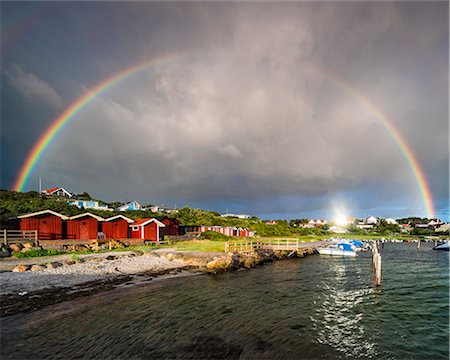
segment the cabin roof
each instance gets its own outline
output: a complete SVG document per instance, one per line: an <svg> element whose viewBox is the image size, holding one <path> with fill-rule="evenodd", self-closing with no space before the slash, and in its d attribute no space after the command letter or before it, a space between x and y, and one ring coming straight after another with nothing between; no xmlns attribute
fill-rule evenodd
<svg viewBox="0 0 450 360"><path fill-rule="evenodd" d="M165 227L165 224L164 224L155 218L144 218L136 220L133 224L133 226L144 226L151 223L151 222L155 222L160 227Z"/></svg>
<svg viewBox="0 0 450 360"><path fill-rule="evenodd" d="M46 214L51 214L59 217L64 220L67 220L69 217L56 212L51 210L43 210L37 212L21 215L16 217L19 218L19 219L32 217L41 215Z"/></svg>
<svg viewBox="0 0 450 360"><path fill-rule="evenodd" d="M105 219L101 217L91 213L87 212L82 214L81 214L70 217L69 220L74 220L88 216L97 219L99 221L104 221Z"/></svg>
<svg viewBox="0 0 450 360"><path fill-rule="evenodd" d="M117 220L115 219L121 218L125 220L129 223L133 223L135 221L129 218L119 214L119 215L114 216L106 219L104 220L105 222L112 221Z"/></svg>

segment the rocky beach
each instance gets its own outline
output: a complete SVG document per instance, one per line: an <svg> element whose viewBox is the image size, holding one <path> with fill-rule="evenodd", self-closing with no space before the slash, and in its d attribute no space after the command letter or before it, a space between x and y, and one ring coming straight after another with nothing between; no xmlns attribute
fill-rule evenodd
<svg viewBox="0 0 450 360"><path fill-rule="evenodd" d="M249 253L227 253L189 252L175 251L171 249L161 249L146 253L137 250L131 251L99 253L95 254L65 255L26 259L1 259L0 264L0 282L1 316L6 316L28 311L36 310L44 306L79 297L113 289L118 286L129 285L151 281L156 278L161 279L177 276L182 276L205 273L214 274L248 268L278 259L285 259L290 255L286 252L265 250ZM313 253L312 247L297 255L301 257Z"/></svg>

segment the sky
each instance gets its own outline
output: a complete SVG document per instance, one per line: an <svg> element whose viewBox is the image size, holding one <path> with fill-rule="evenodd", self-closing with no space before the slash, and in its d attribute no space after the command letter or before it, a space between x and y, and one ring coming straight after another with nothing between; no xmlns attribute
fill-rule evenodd
<svg viewBox="0 0 450 360"><path fill-rule="evenodd" d="M1 187L10 190L31 149L47 129L70 104L112 75L141 62L166 59L127 76L86 104L60 131L43 153L28 181L26 190L38 190L41 176L44 189L60 185L75 193L86 191L104 201L132 201L180 207L187 206L232 213L244 213L265 218L330 218L338 213L360 218L369 215L389 217L426 216L426 207L417 180L400 146L380 118L380 114L399 132L421 167L432 195L436 215L446 221L449 216L449 15L448 2L233 2L1 2Z"/></svg>

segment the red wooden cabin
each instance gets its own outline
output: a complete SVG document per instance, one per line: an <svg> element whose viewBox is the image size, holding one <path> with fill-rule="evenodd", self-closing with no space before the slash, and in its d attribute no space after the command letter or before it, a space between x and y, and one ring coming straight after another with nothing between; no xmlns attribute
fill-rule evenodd
<svg viewBox="0 0 450 360"><path fill-rule="evenodd" d="M164 235L170 235L174 236L179 235L183 235L185 234L185 230L184 225L181 224L181 222L174 218L170 218L166 216L160 216L155 218L166 226L162 229L163 236Z"/></svg>
<svg viewBox="0 0 450 360"><path fill-rule="evenodd" d="M104 219L96 215L89 213L85 213L68 218L70 219L67 222L67 239L84 239L82 240L90 239L98 239L98 233L101 232L101 223Z"/></svg>
<svg viewBox="0 0 450 360"><path fill-rule="evenodd" d="M18 216L18 219L20 219L20 230L37 230L38 234L37 235L39 240L54 240L61 239L66 235L63 232L63 220L67 220L68 217L53 211L49 210L45 210L37 212Z"/></svg>
<svg viewBox="0 0 450 360"><path fill-rule="evenodd" d="M102 224L102 231L106 239L122 239L129 238L129 224L133 223L134 221L122 215L118 215L109 218L105 220Z"/></svg>
<svg viewBox="0 0 450 360"><path fill-rule="evenodd" d="M153 241L159 241L163 234L160 232L160 228L164 228L166 226L155 218L143 218L145 219L140 219L129 225L130 227L130 238L134 238L139 239Z"/></svg>

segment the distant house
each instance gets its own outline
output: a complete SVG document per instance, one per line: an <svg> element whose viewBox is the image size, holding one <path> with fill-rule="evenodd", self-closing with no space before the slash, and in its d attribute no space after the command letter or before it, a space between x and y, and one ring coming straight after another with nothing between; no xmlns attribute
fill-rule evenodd
<svg viewBox="0 0 450 360"><path fill-rule="evenodd" d="M178 220L174 218L170 218L166 216L160 216L155 218L156 219L165 225L165 226L162 230L163 235L170 235L174 236L179 235L184 235L185 233L185 228L183 224Z"/></svg>
<svg viewBox="0 0 450 360"><path fill-rule="evenodd" d="M118 215L105 219L102 223L102 232L106 239L122 239L129 238L129 224L131 224L135 221L122 215Z"/></svg>
<svg viewBox="0 0 450 360"><path fill-rule="evenodd" d="M341 233L347 233L348 231L348 230L342 227L338 226L331 226L330 229L331 232L343 234Z"/></svg>
<svg viewBox="0 0 450 360"><path fill-rule="evenodd" d="M277 221L273 220L269 221L266 221L265 224L268 225L276 225L277 223Z"/></svg>
<svg viewBox="0 0 450 360"><path fill-rule="evenodd" d="M366 223L364 224L371 224L375 225L378 224L379 220L377 217L373 216L370 216L366 218L364 222Z"/></svg>
<svg viewBox="0 0 450 360"><path fill-rule="evenodd" d="M58 213L51 210L45 210L37 212L18 216L17 218L20 219L20 230L36 230L38 239L43 240L59 240L63 238L65 234L63 236L63 220L67 220L68 217Z"/></svg>
<svg viewBox="0 0 450 360"><path fill-rule="evenodd" d="M119 211L134 211L132 210L138 211L142 211L144 210L141 204L137 201L132 201L130 202L117 208L116 210Z"/></svg>
<svg viewBox="0 0 450 360"><path fill-rule="evenodd" d="M65 197L71 198L75 196L73 195L75 194L71 193L62 187L54 187L56 188L45 189L47 190L42 190L42 193L46 195L60 196Z"/></svg>
<svg viewBox="0 0 450 360"><path fill-rule="evenodd" d="M358 222L356 225L356 226L358 229L362 229L367 230L372 229L374 228L374 224L367 224L363 222Z"/></svg>
<svg viewBox="0 0 450 360"><path fill-rule="evenodd" d="M217 232L227 236L248 237L254 237L255 233L252 231L246 228L227 227L221 226L199 226L198 229L199 232L203 232L210 231Z"/></svg>
<svg viewBox="0 0 450 360"><path fill-rule="evenodd" d="M77 206L79 208L89 209L102 210L112 211L114 210L107 207L109 206L103 205L99 205L99 201L89 200L71 200L70 202L69 200L69 205Z"/></svg>
<svg viewBox="0 0 450 360"><path fill-rule="evenodd" d="M435 231L438 232L449 232L450 230L450 223L442 223L440 226L435 228Z"/></svg>
<svg viewBox="0 0 450 360"><path fill-rule="evenodd" d="M428 223L428 227L433 228L435 228L439 226L444 223L441 220L437 219L431 219Z"/></svg>
<svg viewBox="0 0 450 360"><path fill-rule="evenodd" d="M232 217L242 219L249 219L250 217L250 215L242 214L232 214L229 213L221 215L221 217Z"/></svg>
<svg viewBox="0 0 450 360"><path fill-rule="evenodd" d="M386 218L385 220L387 224L392 225L398 225L397 221L394 219L390 218Z"/></svg>
<svg viewBox="0 0 450 360"><path fill-rule="evenodd" d="M160 229L166 226L155 218L143 218L145 219L140 219L129 225L130 229L130 238L140 239L145 240L156 242L160 241L163 235Z"/></svg>
<svg viewBox="0 0 450 360"><path fill-rule="evenodd" d="M101 217L87 212L82 214L70 217L67 222L67 237L70 239L79 239L86 240L97 239L102 230L101 227L101 222L105 220Z"/></svg>
<svg viewBox="0 0 450 360"><path fill-rule="evenodd" d="M171 214L172 213L178 213L178 209L164 206L158 206L158 212Z"/></svg>

